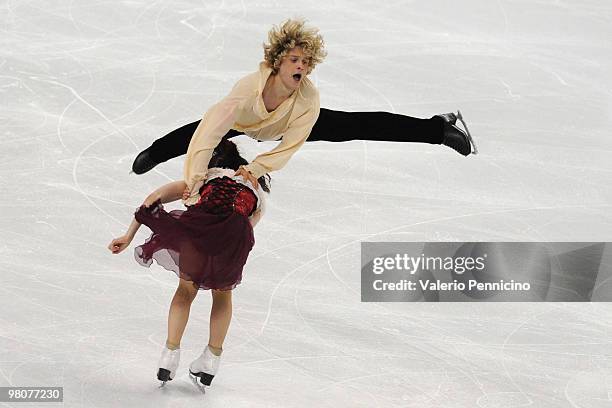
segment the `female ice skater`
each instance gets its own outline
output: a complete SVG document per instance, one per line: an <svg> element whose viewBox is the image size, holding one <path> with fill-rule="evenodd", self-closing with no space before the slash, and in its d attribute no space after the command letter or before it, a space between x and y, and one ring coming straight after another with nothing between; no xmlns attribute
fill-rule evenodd
<svg viewBox="0 0 612 408"><path fill-rule="evenodd" d="M108 247L116 255L128 247L141 224L146 225L154 232L145 243L135 248L135 258L142 266L150 266L153 260L168 270L175 272L180 279L169 310L167 339L160 358L157 376L162 383L173 379L179 364L181 339L187 323L191 305L199 289L211 289L213 301L210 316L210 331L208 344L199 358L192 362L189 369L192 379L199 380L202 385L210 385L218 369L223 343L230 324L232 312L232 290L241 282L243 266L254 243L253 228L262 215L263 195L235 172L248 163L240 156L234 143L225 139L214 150L206 180L200 189L198 202L184 211L176 210L166 213L161 204L177 200L183 196L186 184L182 181L173 182L159 188L148 196L141 207L135 212L135 216L125 235L112 240ZM269 192L266 177L260 177L257 182L264 191Z"/></svg>
<svg viewBox="0 0 612 408"><path fill-rule="evenodd" d="M259 71L240 79L230 93L206 112L203 119L186 125L155 141L152 145L137 156L132 167L134 173L143 174L162 162L186 153L185 180L192 195L186 204L196 201L197 181L203 178L210 152L220 139L245 134L258 140L281 140L280 144L273 150L258 157L246 167L244 176L253 179L282 167L305 141L335 141L362 140L418 142L447 145L465 156L477 152L460 112L436 115L429 119L421 119L385 112L343 112L319 108L319 93L308 77L317 64L323 61L326 54L323 40L317 29L306 28L303 21L289 19L279 27L274 27L268 34L269 43L264 45L264 61L260 63ZM466 128L465 132L456 125L458 117Z"/></svg>

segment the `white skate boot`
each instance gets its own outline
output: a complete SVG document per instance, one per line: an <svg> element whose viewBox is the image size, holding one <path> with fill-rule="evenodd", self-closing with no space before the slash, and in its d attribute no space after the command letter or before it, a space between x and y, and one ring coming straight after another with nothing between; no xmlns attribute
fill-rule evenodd
<svg viewBox="0 0 612 408"><path fill-rule="evenodd" d="M164 346L159 362L158 367L159 367L157 375L158 380L162 381L161 386L164 386L167 381L172 380L175 376L176 371L178 367L180 359L180 349L171 350Z"/></svg>
<svg viewBox="0 0 612 408"><path fill-rule="evenodd" d="M218 370L220 362L221 356L215 356L207 345L200 357L192 362L189 369L190 375L195 384L197 385L197 377L199 380L202 385L209 386Z"/></svg>

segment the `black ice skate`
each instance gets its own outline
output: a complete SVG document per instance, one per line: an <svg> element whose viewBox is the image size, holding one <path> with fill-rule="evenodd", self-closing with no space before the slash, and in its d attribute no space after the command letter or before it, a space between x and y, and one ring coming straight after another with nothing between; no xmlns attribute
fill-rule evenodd
<svg viewBox="0 0 612 408"><path fill-rule="evenodd" d="M467 156L471 154L478 154L477 148L460 111L457 111L456 115L452 114L455 118L455 123L443 117L449 114L435 115L445 120L443 127L444 134L442 144L452 148L453 149L464 156ZM464 127L465 131L456 126L456 119L460 120Z"/></svg>
<svg viewBox="0 0 612 408"><path fill-rule="evenodd" d="M468 128L460 111L459 109L457 112L457 117L461 122L462 123L464 128L465 128L466 134L469 140L472 147L472 153L476 155L477 153L478 155L478 150L477 148L474 140L470 133Z"/></svg>
<svg viewBox="0 0 612 408"><path fill-rule="evenodd" d="M149 147L137 155L132 165L132 172L139 175L143 174L149 171L159 164L151 158Z"/></svg>
<svg viewBox="0 0 612 408"><path fill-rule="evenodd" d="M456 124L457 118L456 114L452 112L449 113L439 114L438 114L433 117L435 118L439 118L445 121L454 125Z"/></svg>

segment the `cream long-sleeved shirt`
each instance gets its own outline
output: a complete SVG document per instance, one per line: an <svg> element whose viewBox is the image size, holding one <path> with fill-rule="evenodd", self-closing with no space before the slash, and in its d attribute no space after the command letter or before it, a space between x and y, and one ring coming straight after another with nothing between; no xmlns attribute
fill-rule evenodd
<svg viewBox="0 0 612 408"><path fill-rule="evenodd" d="M287 99L272 112L267 111L262 96L263 90L272 71L265 62L261 62L258 71L246 76L237 82L229 94L207 111L193 135L187 151L184 167L184 179L191 194L189 198L184 201L185 205L193 205L199 198L199 190L206 178L209 163L214 149L230 129L238 130L255 139L264 141L277 140L282 137L281 141L273 150L259 155L246 166L247 170L257 178L269 172L282 168L307 139L319 115L320 110L319 93L315 86L307 77L303 77L299 88Z"/></svg>

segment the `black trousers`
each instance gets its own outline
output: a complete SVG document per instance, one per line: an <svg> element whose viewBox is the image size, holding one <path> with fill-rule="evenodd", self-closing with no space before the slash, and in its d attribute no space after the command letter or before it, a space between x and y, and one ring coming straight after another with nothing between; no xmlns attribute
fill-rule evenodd
<svg viewBox="0 0 612 408"><path fill-rule="evenodd" d="M443 119L434 117L427 119L420 119L398 114L386 112L349 112L337 111L321 108L319 117L313 128L307 141L318 141L341 142L355 140L384 141L441 144L443 139ZM156 140L150 148L150 154L152 159L159 163L164 162L172 158L185 154L191 139L201 120L183 126ZM228 138L243 134L241 132L232 129L223 137Z"/></svg>

